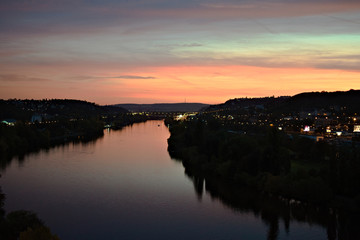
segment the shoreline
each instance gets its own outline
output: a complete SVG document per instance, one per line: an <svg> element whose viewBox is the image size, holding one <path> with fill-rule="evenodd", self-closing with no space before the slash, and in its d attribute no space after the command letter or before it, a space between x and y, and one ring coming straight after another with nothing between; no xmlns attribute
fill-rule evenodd
<svg viewBox="0 0 360 240"><path fill-rule="evenodd" d="M215 153L211 155L205 152L212 152L216 149L225 147L213 145L212 149L204 150L204 146L209 146L207 141L216 139L215 135L210 135L213 133L191 135L190 133L192 126L187 125L174 130L174 126L178 123L170 123L169 129L171 134L168 140L168 150L171 157L181 161L186 171L191 173L197 177L230 183L232 185L240 187L247 187L257 191L262 194L275 196L288 202L299 202L329 209L335 209L341 211L360 213L359 194L355 197L351 197L337 193L330 185L317 175L309 175L305 170L313 174L314 170L318 175L328 167L320 163L318 168L310 169L300 160L289 159L289 170L277 173L265 171L259 171L254 174L244 171L237 171L238 165L244 163L240 163L228 160L219 160L220 156ZM200 139L198 144L191 145L188 140L196 137ZM262 151L255 147L254 151ZM229 149L226 151L234 151L234 149Z"/></svg>

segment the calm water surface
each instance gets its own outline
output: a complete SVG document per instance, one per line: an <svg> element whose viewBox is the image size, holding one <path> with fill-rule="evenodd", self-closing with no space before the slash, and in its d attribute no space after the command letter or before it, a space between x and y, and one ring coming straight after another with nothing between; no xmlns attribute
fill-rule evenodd
<svg viewBox="0 0 360 240"><path fill-rule="evenodd" d="M269 234L271 227L259 214L251 211L242 211L229 207L205 191L201 197L196 193L192 179L187 176L181 163L171 159L167 151L167 139L170 133L162 121L149 121L131 126L118 131L105 131L104 137L87 144L70 144L26 156L23 162L14 161L3 171L0 183L7 198L5 204L6 211L24 209L36 212L57 235L63 240L96 239L327 239L327 230L317 224L293 221L288 232L280 220L276 234Z"/></svg>

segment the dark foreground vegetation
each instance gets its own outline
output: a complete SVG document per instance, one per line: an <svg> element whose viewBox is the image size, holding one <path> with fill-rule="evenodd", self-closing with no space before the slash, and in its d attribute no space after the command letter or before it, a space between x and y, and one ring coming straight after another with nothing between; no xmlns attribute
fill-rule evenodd
<svg viewBox="0 0 360 240"><path fill-rule="evenodd" d="M168 149L172 157L180 159L188 172L198 177L210 179L220 179L239 187L250 187L260 192L282 197L288 199L294 199L312 204L351 211L360 212L360 148L355 142L351 145L331 145L325 142L317 142L301 136L289 135L272 127L248 126L236 131L223 126L217 119L208 116L204 118L200 117L190 121L178 121L166 120L170 127L171 136L168 140Z"/></svg>
<svg viewBox="0 0 360 240"><path fill-rule="evenodd" d="M5 240L60 240L57 236L52 234L50 230L44 223L35 213L28 211L21 210L10 212L6 214L3 208L5 199L5 195L1 192L0 188L0 239Z"/></svg>

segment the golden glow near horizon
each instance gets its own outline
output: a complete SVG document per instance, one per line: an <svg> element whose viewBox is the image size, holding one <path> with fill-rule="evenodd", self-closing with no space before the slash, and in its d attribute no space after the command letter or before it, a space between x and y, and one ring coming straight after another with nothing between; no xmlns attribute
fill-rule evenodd
<svg viewBox="0 0 360 240"><path fill-rule="evenodd" d="M217 4L206 1L170 1L163 3L149 0L146 5L124 1L108 1L85 3L75 1L74 6L61 6L55 1L45 5L40 1L34 1L30 4L15 4L11 1L4 0L0 5L0 21L7 24L0 25L0 98L67 98L87 100L101 104L130 103L183 102L221 103L231 98L291 95L309 91L328 91L360 89L360 3L345 0L340 3L333 0L327 0L320 4L307 1L292 3L281 1L252 2L227 0Z"/></svg>

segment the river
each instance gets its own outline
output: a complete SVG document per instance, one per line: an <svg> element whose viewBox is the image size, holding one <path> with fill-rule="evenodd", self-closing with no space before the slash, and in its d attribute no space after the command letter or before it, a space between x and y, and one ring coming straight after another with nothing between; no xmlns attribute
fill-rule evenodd
<svg viewBox="0 0 360 240"><path fill-rule="evenodd" d="M1 173L0 185L6 195L5 210L10 211L22 209L34 211L62 240L101 239L262 239L338 239L329 236L329 229L322 224L312 220L300 220L290 215L286 222L280 217L265 216L259 207L232 205L231 200L226 201L226 197L218 197L219 190L210 194L210 189L206 190L202 180L197 180L185 173L181 162L171 159L167 151L167 140L169 132L163 121L148 121L130 126L117 131L105 130L103 137L89 143L72 143L28 155L21 161L14 160Z"/></svg>

